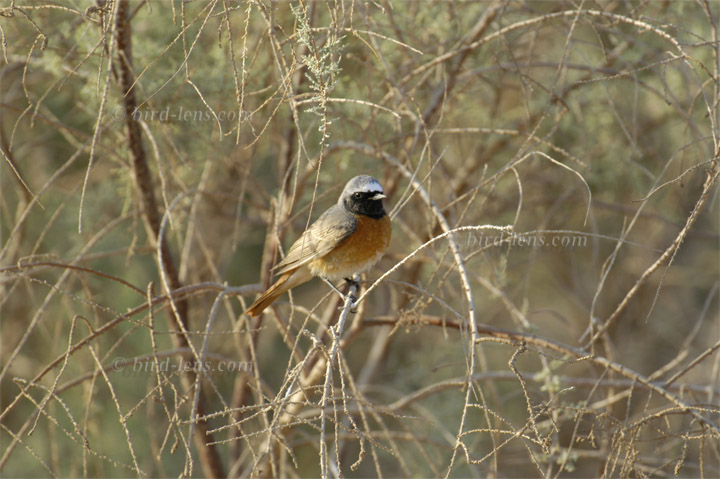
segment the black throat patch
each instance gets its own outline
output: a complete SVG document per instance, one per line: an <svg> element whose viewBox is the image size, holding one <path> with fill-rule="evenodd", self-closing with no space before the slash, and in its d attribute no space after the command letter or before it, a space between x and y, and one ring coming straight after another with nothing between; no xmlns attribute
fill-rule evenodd
<svg viewBox="0 0 720 479"><path fill-rule="evenodd" d="M386 215L381 199L375 200L369 199L380 192L357 192L345 199L343 203L345 208L350 212L367 216L376 219L380 219Z"/></svg>

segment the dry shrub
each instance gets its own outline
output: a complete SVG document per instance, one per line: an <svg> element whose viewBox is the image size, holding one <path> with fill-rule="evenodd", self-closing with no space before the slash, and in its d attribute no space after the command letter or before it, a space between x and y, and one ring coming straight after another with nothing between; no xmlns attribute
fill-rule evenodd
<svg viewBox="0 0 720 479"><path fill-rule="evenodd" d="M0 471L6 476L257 476L700 477L720 476L717 178L719 146L720 57L718 5L711 2L554 2L154 1L97 0L92 6L38 1L5 5L0 12L1 61L2 233L2 394ZM357 311L319 280L298 288L256 320L241 313L270 280L270 268L305 227L336 199L344 182L358 173L371 173L385 184L395 227L391 250L363 280Z"/></svg>

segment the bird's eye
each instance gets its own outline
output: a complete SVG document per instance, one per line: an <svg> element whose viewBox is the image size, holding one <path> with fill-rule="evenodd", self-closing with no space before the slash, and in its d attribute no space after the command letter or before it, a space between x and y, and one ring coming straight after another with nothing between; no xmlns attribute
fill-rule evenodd
<svg viewBox="0 0 720 479"><path fill-rule="evenodd" d="M360 199L362 198L362 194L359 192L355 192L353 195L354 198L356 199Z"/></svg>

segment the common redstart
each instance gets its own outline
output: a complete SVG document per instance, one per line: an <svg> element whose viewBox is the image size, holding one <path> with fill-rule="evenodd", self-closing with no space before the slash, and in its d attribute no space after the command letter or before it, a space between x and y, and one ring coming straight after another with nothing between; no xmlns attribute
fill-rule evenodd
<svg viewBox="0 0 720 479"><path fill-rule="evenodd" d="M390 220L384 209L382 201L385 197L381 184L373 177L366 175L353 177L346 185L337 203L324 212L302 235L291 247L286 257L273 268L280 278L248 308L247 313L251 316L256 316L288 290L319 276L331 281L349 278L368 269L378 261L390 244L392 227Z"/></svg>

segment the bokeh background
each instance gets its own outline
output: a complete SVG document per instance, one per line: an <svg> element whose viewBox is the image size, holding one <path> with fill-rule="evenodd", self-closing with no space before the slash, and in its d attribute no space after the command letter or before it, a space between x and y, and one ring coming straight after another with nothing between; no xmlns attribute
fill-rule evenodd
<svg viewBox="0 0 720 479"><path fill-rule="evenodd" d="M68 476L479 477L717 477L720 473L718 268L718 182L720 74L719 7L716 2L538 1L145 1L101 0L94 2L12 2L0 8L0 247L1 355L0 472L6 477ZM255 320L241 313L271 280L270 269L311 221L335 201L346 181L359 173L375 175L385 186L394 225L391 249L363 279L365 295L336 338L343 301L318 279L298 288Z"/></svg>

